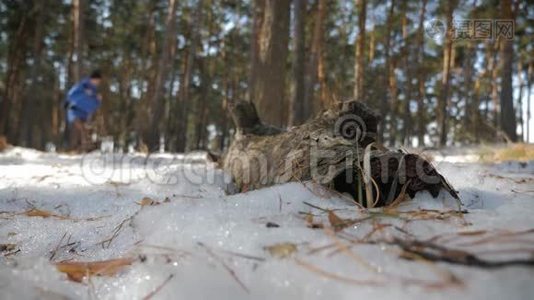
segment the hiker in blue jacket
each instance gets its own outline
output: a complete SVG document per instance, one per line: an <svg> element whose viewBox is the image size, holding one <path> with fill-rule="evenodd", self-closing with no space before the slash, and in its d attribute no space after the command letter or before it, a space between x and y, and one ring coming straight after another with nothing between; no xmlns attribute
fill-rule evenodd
<svg viewBox="0 0 534 300"><path fill-rule="evenodd" d="M102 78L99 70L94 70L89 77L84 78L69 90L65 103L67 124L69 132L69 145L72 150L86 150L87 144L86 123L101 105L101 96L98 92L98 88L101 82Z"/></svg>

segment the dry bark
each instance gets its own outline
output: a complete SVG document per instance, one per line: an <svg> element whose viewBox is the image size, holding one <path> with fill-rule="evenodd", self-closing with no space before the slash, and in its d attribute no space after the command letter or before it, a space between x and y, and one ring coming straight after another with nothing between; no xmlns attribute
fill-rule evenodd
<svg viewBox="0 0 534 300"><path fill-rule="evenodd" d="M365 65L365 54L366 34L365 23L366 25L367 4L367 0L357 0L356 2L358 9L358 28L359 28L355 52L355 69L354 67L355 81L354 90L353 94L355 99L361 100L365 99L364 83Z"/></svg>
<svg viewBox="0 0 534 300"><path fill-rule="evenodd" d="M513 63L514 49L512 40L501 37L499 41L500 43L500 68L501 78L500 105L500 126L508 138L513 142L517 142L518 140L517 130L516 129L517 125L516 114L514 109L512 77L513 69ZM502 16L503 19L512 20L514 19L514 14L512 10L513 5L511 0L506 0L501 2Z"/></svg>
<svg viewBox="0 0 534 300"><path fill-rule="evenodd" d="M260 116L264 119L272 124L279 126L286 124L287 116L287 110L288 104L285 90L286 62L289 50L288 49L290 22L290 1L286 0L254 0L253 24L250 83L249 87L250 99L255 103Z"/></svg>
<svg viewBox="0 0 534 300"><path fill-rule="evenodd" d="M453 20L453 13L456 5L456 1L447 2L446 12L447 10L447 18L445 40L445 44L443 48L443 67L441 91L440 96L438 100L437 115L439 138L439 146L445 146L447 141L448 124L448 104L450 95L451 65L454 61L453 48L453 33L451 28Z"/></svg>
<svg viewBox="0 0 534 300"><path fill-rule="evenodd" d="M332 108L321 113L316 117L302 125L290 128L286 131L262 123L253 104L249 102L238 102L232 109L232 115L238 132L223 159L223 168L231 175L238 190L243 191L294 181L300 182L313 181L342 193L348 193L355 199L361 200L365 195L364 183L373 182L372 195L376 200L373 206L381 206L391 203L402 193L413 197L417 191L428 190L435 198L442 188L449 192L454 198L458 198L456 193L439 173L434 169L430 163L418 155L389 150L375 144L378 124L380 120L380 115L371 110L363 103L355 101L340 102ZM369 175L372 180L366 180L365 174Z"/></svg>
<svg viewBox="0 0 534 300"><path fill-rule="evenodd" d="M164 85L167 80L168 75L173 65L172 62L174 58L176 44L175 40L176 22L176 12L178 5L178 0L169 0L167 14L165 24L165 36L162 47L161 55L158 62L156 75L154 79L154 85L151 96L150 103L154 115L151 120L150 133L145 139L151 148L155 148L159 141L160 136L163 131L162 124L163 126L162 118L164 114L164 109L165 105L163 97L164 91Z"/></svg>

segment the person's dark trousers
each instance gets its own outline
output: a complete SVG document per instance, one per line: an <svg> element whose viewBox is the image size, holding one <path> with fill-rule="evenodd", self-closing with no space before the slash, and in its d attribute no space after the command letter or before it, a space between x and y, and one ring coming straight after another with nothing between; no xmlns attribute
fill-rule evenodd
<svg viewBox="0 0 534 300"><path fill-rule="evenodd" d="M87 146L87 140L85 129L85 125L83 121L77 119L68 125L69 135L69 149L72 151L79 151L77 152L85 151Z"/></svg>

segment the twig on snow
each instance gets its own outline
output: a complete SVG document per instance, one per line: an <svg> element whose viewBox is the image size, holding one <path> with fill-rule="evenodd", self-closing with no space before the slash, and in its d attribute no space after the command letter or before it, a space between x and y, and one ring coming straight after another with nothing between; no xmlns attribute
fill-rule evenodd
<svg viewBox="0 0 534 300"><path fill-rule="evenodd" d="M218 256L207 246L203 243L202 242L198 242L197 244L205 249L208 254L213 258L219 262L239 285L245 292L250 293L249 289L245 286L243 282L238 278L234 270L232 269Z"/></svg>
<svg viewBox="0 0 534 300"><path fill-rule="evenodd" d="M174 277L174 274L170 274L160 285L146 296L141 299L146 300L148 300L154 297L158 292L162 290L165 285Z"/></svg>

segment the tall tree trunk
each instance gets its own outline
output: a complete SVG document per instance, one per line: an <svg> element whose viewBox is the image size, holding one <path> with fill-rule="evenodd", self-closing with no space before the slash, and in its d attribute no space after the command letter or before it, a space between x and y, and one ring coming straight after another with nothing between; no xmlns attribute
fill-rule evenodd
<svg viewBox="0 0 534 300"><path fill-rule="evenodd" d="M513 46L513 40L501 37L500 44L501 44L500 55L501 87L500 99L501 115L501 127L504 132L512 142L516 142L517 138L516 125L517 127L516 117L514 109L513 96L512 75L514 51ZM501 3L502 18L509 20L513 19L512 6L512 0L503 0Z"/></svg>
<svg viewBox="0 0 534 300"><path fill-rule="evenodd" d="M531 110L531 94L532 90L531 89L533 82L532 82L534 74L534 63L530 62L528 69L527 78L527 94L528 92L527 101L527 106L526 127L526 143L530 143L531 139L530 138L530 132Z"/></svg>
<svg viewBox="0 0 534 300"><path fill-rule="evenodd" d="M200 65L201 88L200 97L197 98L195 110L195 135L196 133L195 149L208 149L207 133L208 117L209 109L208 104L210 101L210 94L212 87L214 68L214 63L215 61L208 51L205 57L201 60ZM213 40L211 37L215 35L214 28L215 30L214 17L212 11L208 9L207 25L208 23L207 49L212 49L213 45ZM214 4L211 0L207 3L210 7Z"/></svg>
<svg viewBox="0 0 534 300"><path fill-rule="evenodd" d="M472 142L473 127L473 123L475 120L476 108L475 103L477 103L474 93L473 95L475 78L475 60L476 56L475 47L472 42L468 42L467 48L465 54L463 64L463 85L461 91L461 97L464 102L464 115L461 121L463 128L463 132L462 139L467 142Z"/></svg>
<svg viewBox="0 0 534 300"><path fill-rule="evenodd" d="M383 86L389 87L386 92L385 92L381 102L381 112L383 119L379 125L378 132L378 139L380 142L384 142L384 132L387 127L392 124L390 117L390 102L393 102L393 93L390 85L391 81L390 74L393 72L391 54L391 35L393 24L393 17L395 6L395 0L391 0L389 8L386 22L385 45L385 73L383 77ZM391 125L389 134L390 138L393 133Z"/></svg>
<svg viewBox="0 0 534 300"><path fill-rule="evenodd" d="M330 100L328 97L326 90L326 80L324 54L323 48L324 48L325 21L326 15L326 0L318 0L315 6L314 12L312 34L311 40L310 53L307 58L305 77L305 95L304 97L307 101L304 106L304 118L307 119L314 114L315 111L324 109L330 105ZM319 84L319 94L315 95L315 87L318 82Z"/></svg>
<svg viewBox="0 0 534 300"><path fill-rule="evenodd" d="M6 135L10 141L17 139L16 128L9 123L13 112L13 108L17 103L21 97L21 93L24 82L21 77L24 66L25 55L31 27L30 21L32 10L24 4L21 8L21 16L18 22L17 30L10 36L9 41L6 76L4 93L0 111L0 135Z"/></svg>
<svg viewBox="0 0 534 300"><path fill-rule="evenodd" d="M422 0L419 15L419 19L417 36L417 40L418 45L417 50L417 62L418 66L417 79L418 90L417 95L417 127L418 147L424 147L425 143L424 138L426 131L425 112L425 108L424 101L426 92L425 89L425 77L426 69L424 65L424 23L426 10L427 0Z"/></svg>
<svg viewBox="0 0 534 300"><path fill-rule="evenodd" d="M202 14L203 0L199 0L194 11L194 16L189 24L191 33L191 41L186 54L183 76L181 77L180 88L178 94L179 115L177 120L178 124L177 129L177 137L178 135L176 151L180 152L185 152L187 145L188 119L189 115L190 91L193 67L197 49L200 39L200 31L202 24Z"/></svg>
<svg viewBox="0 0 534 300"><path fill-rule="evenodd" d="M491 77L490 81L491 89L492 114L493 120L493 125L495 128L500 127L500 117L499 119L500 114L499 95L499 70L497 57L499 52L500 44L499 42L494 40L493 42L493 46L491 50L491 71L490 75Z"/></svg>
<svg viewBox="0 0 534 300"><path fill-rule="evenodd" d="M145 138L150 149L154 149L159 143L160 135L163 131L162 125L164 124L162 118L165 106L165 100L163 96L164 92L164 85L167 79L170 68L174 59L173 54L176 52L172 49L176 47L175 39L176 20L177 0L169 0L167 14L165 23L166 29L165 37L163 42L161 54L158 63L156 74L154 81L154 89L150 99L149 100L153 112L150 123L151 123L150 130Z"/></svg>
<svg viewBox="0 0 534 300"><path fill-rule="evenodd" d="M370 31L369 44L369 50L368 57L368 61L371 62L373 61L375 57L376 47L376 31L374 22L375 22L374 18L372 19L373 23L373 26Z"/></svg>
<svg viewBox="0 0 534 300"><path fill-rule="evenodd" d="M477 45L478 41L468 41L463 66L464 71L463 73L464 83L462 92L464 100L464 114L462 122L464 133L464 139L468 142L474 142L478 139L477 132L477 125L479 121L479 110L478 112L480 91L480 79L476 74L475 67L477 55ZM476 19L478 16L476 9L478 0L473 0L473 8L474 14L471 16Z"/></svg>
<svg viewBox="0 0 534 300"><path fill-rule="evenodd" d="M147 41L141 45L141 57L140 68L135 71L133 76L139 78L141 82L137 87L140 92L140 100L133 110L133 117L129 120L132 124L127 127L133 127L137 133L138 148L145 148L150 130L152 110L150 101L153 97L155 86L154 82L156 77L158 62L156 42L156 26L157 2L147 2L143 7L146 12L146 18L149 20L145 26L143 41Z"/></svg>
<svg viewBox="0 0 534 300"><path fill-rule="evenodd" d="M218 144L219 148L219 151L223 152L226 146L226 142L228 137L228 113L229 93L228 80L225 78L223 81L223 101L221 105L221 107L223 114L221 122L221 133Z"/></svg>
<svg viewBox="0 0 534 300"><path fill-rule="evenodd" d="M318 13L318 21L321 26L317 31L318 41L319 44L316 50L317 56L317 71L316 69L318 84L319 82L319 97L318 102L322 104L320 106L316 111L311 109L311 104L309 107L307 113L308 114L307 119L308 119L310 115L315 114L315 112L328 107L332 106L333 102L333 98L329 90L327 85L326 64L325 54L324 47L325 24L327 16L327 6L326 8L327 3L326 0L319 0Z"/></svg>
<svg viewBox="0 0 534 300"><path fill-rule="evenodd" d="M256 53L252 54L252 69L251 73L250 100L255 103L260 117L268 123L279 126L285 125L287 118L286 99L285 94L286 64L288 53L290 6L290 0L256 0L254 3L255 8L254 23L254 36L252 37L253 49Z"/></svg>
<svg viewBox="0 0 534 300"><path fill-rule="evenodd" d="M358 26L359 30L357 39L356 43L355 62L354 74L355 78L353 95L356 100L361 101L365 101L364 81L365 67L365 54L366 32L365 26L366 22L366 7L367 5L366 0L356 0L356 4L358 9Z"/></svg>
<svg viewBox="0 0 534 300"><path fill-rule="evenodd" d="M53 143L57 145L61 144L60 136L62 116L60 107L63 100L61 87L60 86L59 77L56 69L54 69L53 86L53 94L50 100L50 127L51 125L50 132L51 136L50 137Z"/></svg>
<svg viewBox="0 0 534 300"><path fill-rule="evenodd" d="M84 30L85 2L87 0L73 0L72 3L72 52L69 61L70 68L69 85L79 81L82 75L83 53Z"/></svg>
<svg viewBox="0 0 534 300"><path fill-rule="evenodd" d="M446 4L446 18L447 22L446 27L445 42L443 52L443 62L442 83L440 96L438 99L437 115L438 127L438 143L441 148L446 145L447 141L448 125L447 127L448 119L448 108L450 84L450 71L452 59L453 37L452 27L453 25L453 12L457 1L448 1Z"/></svg>
<svg viewBox="0 0 534 300"><path fill-rule="evenodd" d="M410 52L409 45L410 43L408 35L408 21L407 14L408 10L407 5L407 1L403 1L401 8L401 20L403 43L402 49L404 76L405 74L404 85L404 99L402 115L403 120L403 124L401 136L401 143L406 146L410 145L411 139L410 137L411 133L411 115L410 104L412 97L412 79L414 75L412 70L414 69L409 62L410 58Z"/></svg>
<svg viewBox="0 0 534 300"><path fill-rule="evenodd" d="M397 123L396 118L398 117L397 113L398 111L397 107L398 103L398 86L397 77L395 71L397 64L397 58L390 58L390 70L388 73L389 78L388 79L388 84L389 96L391 100L390 114L389 143L390 146L394 146L396 142L397 136Z"/></svg>
<svg viewBox="0 0 534 300"><path fill-rule="evenodd" d="M119 118L119 132L117 136L119 143L123 148L125 150L127 146L128 135L131 115L132 97L131 91L132 89L133 68L134 68L131 55L124 50L123 56L124 54L126 61L121 69L121 75L118 83L119 85L119 97L120 109L121 113Z"/></svg>
<svg viewBox="0 0 534 300"><path fill-rule="evenodd" d="M307 6L306 4L306 0L294 0L293 6L294 18L294 34L293 58L292 75L292 92L290 104L290 112L288 124L292 126L301 124L306 118L306 110L305 106L309 106L309 100L305 96L305 26L306 22L305 18Z"/></svg>
<svg viewBox="0 0 534 300"><path fill-rule="evenodd" d="M518 87L517 110L517 116L518 126L521 130L521 134L517 136L519 142L523 142L525 133L524 127L523 114L523 99L524 85L524 81L523 77L525 74L524 75L523 65L523 61L520 57L517 66L517 73L518 83L519 89Z"/></svg>
<svg viewBox="0 0 534 300"><path fill-rule="evenodd" d="M28 147L37 147L33 142L33 131L35 124L35 109L38 104L45 101L43 97L45 93L40 88L38 80L40 72L43 48L44 27L46 0L44 0L35 2L34 14L35 23L33 37L33 63L30 72L31 84L22 101L21 113L19 117L19 127L20 133L19 140L19 144Z"/></svg>
<svg viewBox="0 0 534 300"><path fill-rule="evenodd" d="M209 100L209 96L212 83L212 61L209 56L200 62L201 85L200 88L201 89L200 96L196 99L195 108L194 120L195 126L195 134L194 149L206 149L206 128L208 120L208 107L207 103Z"/></svg>
<svg viewBox="0 0 534 300"><path fill-rule="evenodd" d="M473 133L474 137L474 141L477 145L480 141L480 131L481 117L481 113L479 109L480 102L480 98L481 92L480 94L481 86L481 78L477 78L475 81L473 95L473 105L472 103L474 115L473 119L471 122L472 129L471 130Z"/></svg>
<svg viewBox="0 0 534 300"><path fill-rule="evenodd" d="M494 40L488 40L484 42L485 46L485 54L483 74L481 77L483 80L484 86L483 92L488 95L484 98L484 102L483 121L481 117L481 123L476 125L477 127L490 120L490 105L493 99L493 91L498 85L495 78L495 60L496 44ZM495 114L495 105L493 108ZM480 131L479 133L484 133Z"/></svg>

